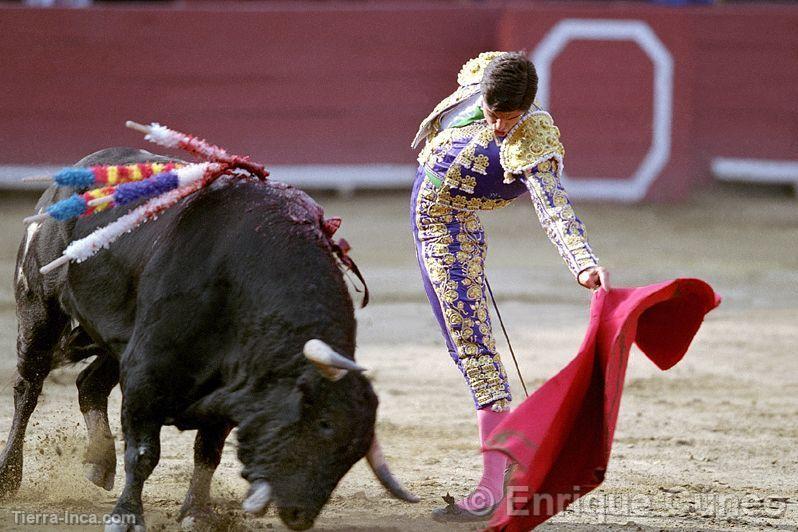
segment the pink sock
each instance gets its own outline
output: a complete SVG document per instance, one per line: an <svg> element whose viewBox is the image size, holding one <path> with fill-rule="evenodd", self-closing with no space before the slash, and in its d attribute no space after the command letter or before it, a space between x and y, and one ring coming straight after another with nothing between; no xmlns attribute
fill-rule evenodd
<svg viewBox="0 0 798 532"><path fill-rule="evenodd" d="M482 452L483 464L483 474L478 486L465 498L455 503L461 508L472 512L486 509L498 503L503 498L503 489L504 475L507 459L505 455L496 451ZM499 412L492 411L489 407L477 410L477 418L479 430L480 443L483 444L494 428L509 415L509 411Z"/></svg>

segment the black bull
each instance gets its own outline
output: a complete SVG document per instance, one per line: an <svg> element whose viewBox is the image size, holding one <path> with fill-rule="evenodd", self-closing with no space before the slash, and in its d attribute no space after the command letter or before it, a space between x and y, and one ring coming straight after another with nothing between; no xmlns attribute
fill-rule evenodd
<svg viewBox="0 0 798 532"><path fill-rule="evenodd" d="M342 476L365 454L379 479L396 497L416 501L390 474L373 433L378 399L354 362L355 322L352 302L328 241L320 229L322 211L307 195L293 188L250 180L219 182L170 208L156 220L148 222L87 261L41 275L38 268L59 257L68 243L115 219L123 209L113 209L68 224L51 220L29 227L19 250L15 280L18 322L18 377L14 389L15 412L9 439L0 459L0 496L15 492L22 479L22 451L25 429L49 370L60 364L97 356L77 377L79 403L88 428L87 478L101 487L112 490L116 464L113 439L108 425L107 397L118 382L122 392L121 422L125 440L125 485L112 514L118 521L109 529L143 528L142 487L159 460L161 426L170 424L182 429L196 429L193 476L179 517L185 523L210 520L209 485L228 434L237 425L238 456L250 488L244 509L259 515L271 501L289 528L309 528ZM116 148L93 153L77 165L124 164L165 159L143 151ZM39 209L68 194L52 187L40 198Z"/></svg>

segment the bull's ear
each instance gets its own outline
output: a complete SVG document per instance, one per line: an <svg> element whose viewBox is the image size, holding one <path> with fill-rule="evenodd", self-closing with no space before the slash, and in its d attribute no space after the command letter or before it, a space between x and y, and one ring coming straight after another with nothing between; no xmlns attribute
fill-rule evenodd
<svg viewBox="0 0 798 532"><path fill-rule="evenodd" d="M307 368L298 378L292 395L297 395L299 398L298 404L300 409L313 407L319 392L319 386L322 381L323 377L319 375L315 368Z"/></svg>

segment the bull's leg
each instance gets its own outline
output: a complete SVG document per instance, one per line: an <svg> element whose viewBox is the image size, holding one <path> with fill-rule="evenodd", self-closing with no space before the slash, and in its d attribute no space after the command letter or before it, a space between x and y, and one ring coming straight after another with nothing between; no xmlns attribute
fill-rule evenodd
<svg viewBox="0 0 798 532"><path fill-rule="evenodd" d="M151 398L145 385L138 389L134 383L126 383L130 385L123 387L122 426L125 437L125 485L111 516L111 522L105 526L106 532L115 532L131 530L140 531L145 530L141 496L144 483L157 465L160 455L160 432L163 422L158 412L153 412ZM136 397L127 397L130 392Z"/></svg>
<svg viewBox="0 0 798 532"><path fill-rule="evenodd" d="M213 515L209 507L211 482L213 475L221 460L225 440L232 428L231 425L221 424L201 428L197 432L194 448L194 469L189 489L181 509L179 517L183 529L193 529L214 528Z"/></svg>
<svg viewBox="0 0 798 532"><path fill-rule="evenodd" d="M76 383L78 390L80 408L86 422L89 440L84 460L87 465L86 477L96 485L110 491L113 487L116 468L116 460L114 439L109 426L107 408L109 394L119 380L119 363L115 357L101 352L94 361L79 374Z"/></svg>
<svg viewBox="0 0 798 532"><path fill-rule="evenodd" d="M11 428L6 445L0 457L0 498L18 490L22 478L24 437L28 422L37 404L43 383L51 368L53 353L67 322L67 317L59 310L50 310L56 306L45 303L18 301L19 326L17 343L18 361L17 366L18 374L14 387L14 414Z"/></svg>

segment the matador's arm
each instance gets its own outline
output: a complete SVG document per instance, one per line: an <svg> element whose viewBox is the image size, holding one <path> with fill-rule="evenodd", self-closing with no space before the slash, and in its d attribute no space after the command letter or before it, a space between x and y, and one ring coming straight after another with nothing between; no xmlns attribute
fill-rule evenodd
<svg viewBox="0 0 798 532"><path fill-rule="evenodd" d="M559 162L552 158L541 162L532 168L524 171L523 181L529 190L540 222L550 240L556 247L574 276L578 278L579 273L590 267L598 265L598 259L593 253L587 239L585 227L576 215L565 190L560 182L558 168Z"/></svg>

